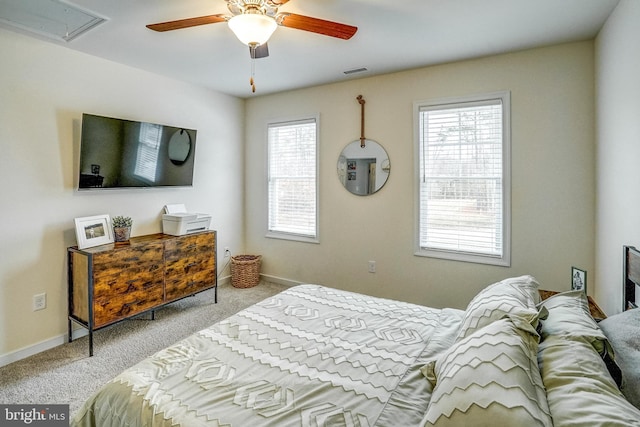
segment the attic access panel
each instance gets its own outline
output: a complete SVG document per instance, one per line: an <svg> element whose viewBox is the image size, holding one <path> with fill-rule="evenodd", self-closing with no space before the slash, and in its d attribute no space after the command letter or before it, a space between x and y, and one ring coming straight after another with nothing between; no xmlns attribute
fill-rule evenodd
<svg viewBox="0 0 640 427"><path fill-rule="evenodd" d="M106 20L106 19L59 0L0 0L0 22L6 26L62 41L68 42Z"/></svg>

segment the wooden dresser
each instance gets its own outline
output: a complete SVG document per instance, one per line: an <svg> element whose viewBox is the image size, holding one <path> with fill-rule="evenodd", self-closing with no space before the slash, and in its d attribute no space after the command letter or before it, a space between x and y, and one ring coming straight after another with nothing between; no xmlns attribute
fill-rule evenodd
<svg viewBox="0 0 640 427"><path fill-rule="evenodd" d="M93 332L122 320L147 312L155 310L161 306L208 289L215 288L214 299L217 304L216 231L206 231L201 233L179 236L155 234L131 238L129 242L104 245L80 250L76 247L68 248L69 343L72 341L72 327L73 321L89 330L89 352L93 356Z"/></svg>

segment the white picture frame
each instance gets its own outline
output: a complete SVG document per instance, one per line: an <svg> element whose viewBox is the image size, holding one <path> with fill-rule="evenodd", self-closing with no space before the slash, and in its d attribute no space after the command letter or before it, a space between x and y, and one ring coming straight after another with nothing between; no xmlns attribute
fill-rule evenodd
<svg viewBox="0 0 640 427"><path fill-rule="evenodd" d="M115 241L114 240L110 217L108 214L77 218L74 219L77 242L79 249L83 249L96 246L112 243Z"/></svg>

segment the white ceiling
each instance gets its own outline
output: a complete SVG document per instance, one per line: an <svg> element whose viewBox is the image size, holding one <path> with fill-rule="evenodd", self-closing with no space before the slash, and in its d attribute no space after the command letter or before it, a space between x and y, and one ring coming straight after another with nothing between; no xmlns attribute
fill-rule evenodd
<svg viewBox="0 0 640 427"><path fill-rule="evenodd" d="M225 0L67 0L66 2L108 20L70 41L48 39L72 49L192 83L243 98L309 86L542 46L594 38L619 0L290 0L280 10L358 26L356 35L347 41L289 28L279 27L269 41L270 57L255 61L256 94L252 94L249 82L251 63L248 48L239 42L225 23L220 23L160 33L146 29L146 24L213 14L228 13ZM343 71L364 67L369 71L346 76Z"/></svg>

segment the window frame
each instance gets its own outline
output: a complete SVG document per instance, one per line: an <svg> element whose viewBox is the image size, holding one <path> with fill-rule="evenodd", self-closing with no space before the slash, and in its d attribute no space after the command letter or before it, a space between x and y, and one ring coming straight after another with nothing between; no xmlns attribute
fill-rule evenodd
<svg viewBox="0 0 640 427"><path fill-rule="evenodd" d="M414 255L418 256L507 267L511 266L511 99L510 91L499 91L490 93L425 100L414 102L414 240ZM420 115L422 108L430 108L440 106L444 109L448 106L491 101L492 100L500 100L502 105L502 237L502 256L497 256L453 250L430 248L422 248L420 234L421 203L420 196L420 174L421 160L420 156L421 140L420 130L421 126Z"/></svg>
<svg viewBox="0 0 640 427"><path fill-rule="evenodd" d="M320 243L319 236L320 231L319 222L319 214L320 184L319 179L320 165L319 161L320 119L319 114L301 116L269 120L266 124L265 131L266 183L265 196L266 210L265 237L293 241L309 243ZM269 129L274 126L285 126L306 123L315 123L315 224L315 236L308 235L276 230L270 230L270 219L271 213L270 208L271 202L270 181L271 177L270 150Z"/></svg>

